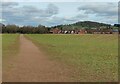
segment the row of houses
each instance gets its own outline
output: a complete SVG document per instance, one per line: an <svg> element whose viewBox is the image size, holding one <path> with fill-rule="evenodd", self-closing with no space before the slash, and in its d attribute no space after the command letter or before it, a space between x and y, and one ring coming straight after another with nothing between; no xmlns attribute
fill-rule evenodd
<svg viewBox="0 0 120 84"><path fill-rule="evenodd" d="M86 29L72 30L62 30L58 28L52 28L50 31L50 33L55 34L119 34L120 32L119 33L118 29Z"/></svg>

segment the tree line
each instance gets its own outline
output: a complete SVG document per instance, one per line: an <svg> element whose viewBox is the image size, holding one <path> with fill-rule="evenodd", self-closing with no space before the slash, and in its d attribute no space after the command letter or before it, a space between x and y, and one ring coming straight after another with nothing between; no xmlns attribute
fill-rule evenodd
<svg viewBox="0 0 120 84"><path fill-rule="evenodd" d="M16 33L31 34L45 34L49 33L51 29L53 29L57 28L64 31L67 30L65 31L72 30L77 30L84 29L89 30L93 28L100 29L102 28L107 29L118 29L120 26L119 24L114 24L113 26L109 24L95 22L89 21L85 21L81 22L77 22L72 24L60 25L49 27L48 27L41 25L36 26L38 27L32 26L25 26L21 27L14 24L5 25L1 23L0 24L0 28L3 28L1 29L2 33Z"/></svg>
<svg viewBox="0 0 120 84"><path fill-rule="evenodd" d="M20 27L16 25L6 25L6 26L2 24L2 33L17 33L28 34L32 34L36 33L37 34L41 34L48 33L49 32L49 28L42 25L37 26L39 27L30 26L26 26Z"/></svg>

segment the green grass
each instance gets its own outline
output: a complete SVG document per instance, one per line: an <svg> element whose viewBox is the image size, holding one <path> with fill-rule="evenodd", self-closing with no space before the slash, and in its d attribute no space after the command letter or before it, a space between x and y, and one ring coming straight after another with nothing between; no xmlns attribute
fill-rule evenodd
<svg viewBox="0 0 120 84"><path fill-rule="evenodd" d="M56 60L64 63L68 65L73 66L76 70L77 71L73 73L76 74L73 78L78 79L76 80L89 81L117 81L118 67L118 36L116 35L46 35L34 34L30 34L25 36L29 38L39 46L39 48L43 49L48 55L50 59ZM77 75L79 76L76 76Z"/></svg>
<svg viewBox="0 0 120 84"><path fill-rule="evenodd" d="M4 57L9 56L13 56L17 54L19 49L18 46L19 48L19 34L2 34L2 56Z"/></svg>

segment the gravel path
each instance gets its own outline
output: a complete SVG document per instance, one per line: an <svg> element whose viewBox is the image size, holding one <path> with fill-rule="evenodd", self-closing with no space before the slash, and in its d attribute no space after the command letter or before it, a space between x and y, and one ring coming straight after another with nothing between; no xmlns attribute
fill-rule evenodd
<svg viewBox="0 0 120 84"><path fill-rule="evenodd" d="M3 82L63 82L72 81L71 77L72 69L71 71L70 67L65 66L61 63L55 62L57 61L50 60L46 57L44 53L42 53L40 49L29 40L24 37L24 35L20 35L20 51L18 55L19 56L14 56L3 61L4 66L3 67Z"/></svg>

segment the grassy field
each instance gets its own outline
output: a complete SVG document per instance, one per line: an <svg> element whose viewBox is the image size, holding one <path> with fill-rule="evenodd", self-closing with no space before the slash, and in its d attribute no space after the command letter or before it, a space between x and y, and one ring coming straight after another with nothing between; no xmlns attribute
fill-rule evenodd
<svg viewBox="0 0 120 84"><path fill-rule="evenodd" d="M118 36L116 35L48 35L30 34L25 36L27 37L33 41L38 46L46 52L51 60L56 60L71 66L77 70L73 73L78 76L76 76L72 77L79 80L86 81L117 81L118 67Z"/></svg>
<svg viewBox="0 0 120 84"><path fill-rule="evenodd" d="M15 55L18 51L19 47L18 49L19 45L19 34L3 34L2 37L2 53L3 57L10 56L11 56Z"/></svg>

